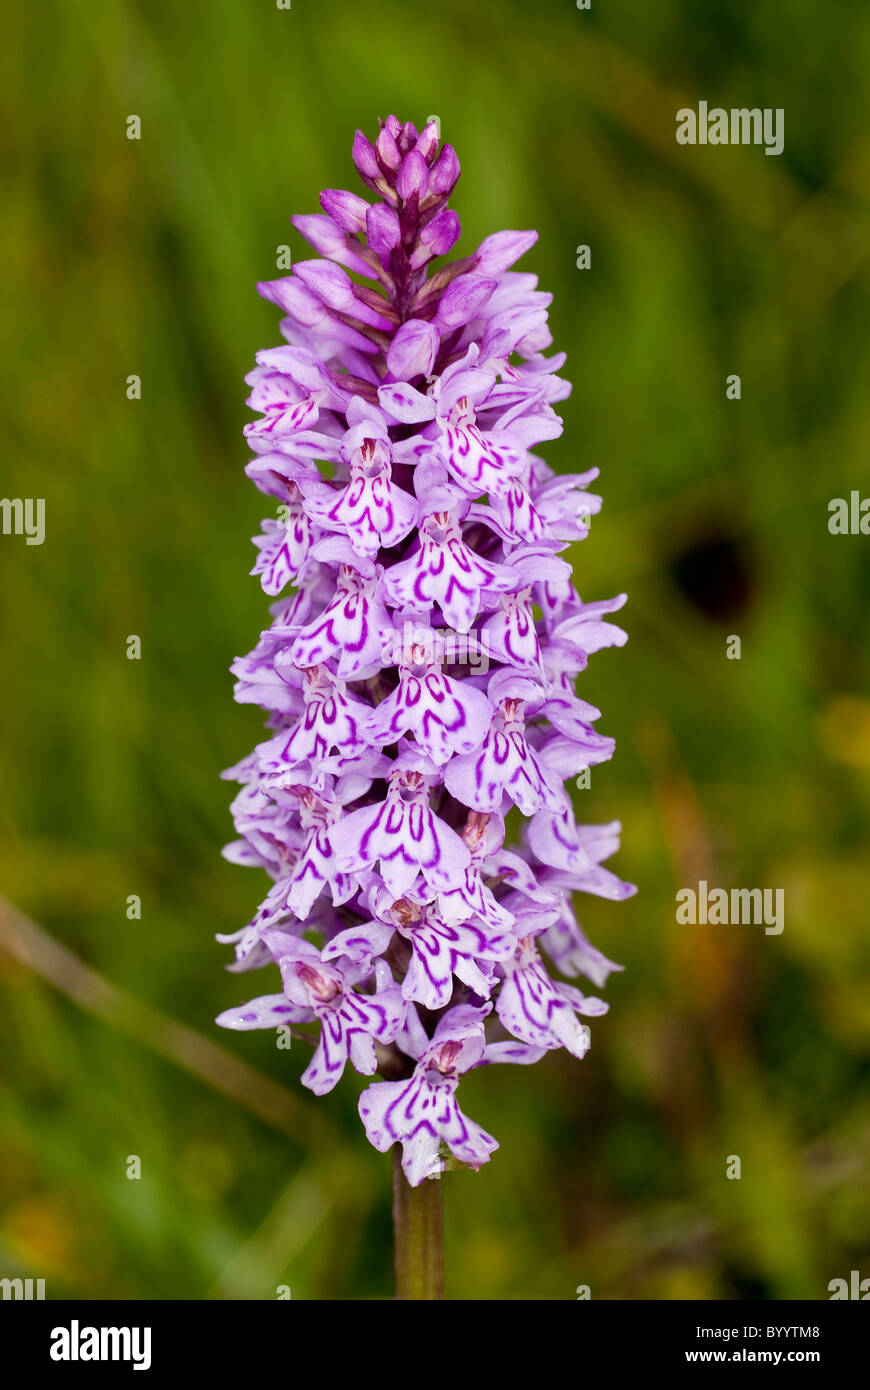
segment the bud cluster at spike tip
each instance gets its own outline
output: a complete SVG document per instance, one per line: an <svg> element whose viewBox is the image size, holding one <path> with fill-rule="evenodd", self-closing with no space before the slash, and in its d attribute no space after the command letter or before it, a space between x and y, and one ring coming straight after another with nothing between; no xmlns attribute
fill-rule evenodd
<svg viewBox="0 0 870 1390"><path fill-rule="evenodd" d="M477 1170L498 1144L459 1108L456 1092L462 1074L490 1062L529 1063L562 1046L580 1059L589 1047L588 1019L608 1006L556 976L584 976L600 989L617 966L589 943L571 908L574 891L620 900L635 891L601 864L618 849L619 824L578 826L564 782L612 755L613 741L593 729L600 712L575 692L589 655L627 639L608 617L625 601L582 602L561 552L583 538L601 499L587 490L598 471L556 475L533 450L563 431L555 405L569 394L561 354L549 356L548 304L535 276L510 269L537 239L534 232L502 231L486 238L473 255L435 266L460 237L459 219L446 204L459 176L458 159L433 122L420 132L390 116L373 143L358 131L352 159L371 199L340 189L321 194L322 212L291 219L318 255L258 289L282 311L283 345L260 352L247 380L258 419L244 431L254 456L245 471L278 511L263 523L254 573L274 602L271 622L252 652L234 663L236 700L266 709L269 736L227 776L242 784L232 808L238 838L224 852L232 862L265 868L273 884L251 922L233 936L236 972L276 963L284 988L221 1014L218 1023L237 1030L313 1024L314 1054L301 1079L318 1095L331 1090L349 1062L360 1074L385 1076L362 1092L359 1109L369 1140L381 1152L401 1142L404 1172L413 1186L442 1169L446 1153ZM525 820L519 845L505 848L505 816L515 806Z"/></svg>

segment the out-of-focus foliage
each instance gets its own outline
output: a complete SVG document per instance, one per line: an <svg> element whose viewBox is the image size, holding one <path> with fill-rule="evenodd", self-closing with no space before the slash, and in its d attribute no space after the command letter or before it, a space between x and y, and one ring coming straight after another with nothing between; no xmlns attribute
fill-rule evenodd
<svg viewBox="0 0 870 1390"><path fill-rule="evenodd" d="M261 894L254 874L221 861L230 789L217 776L257 739L257 714L233 705L227 666L267 621L248 542L264 503L243 475L244 376L257 349L278 341L278 313L254 294L283 243L304 254L287 214L314 210L322 186L351 186L350 138L390 112L419 121L437 113L464 166L456 198L467 249L501 226L540 230L525 264L554 295L552 327L575 385L562 440L541 450L562 470L601 466L605 510L574 555L584 598L629 590L629 647L592 658L580 691L601 707L618 753L577 799L584 820L623 819L619 872L640 885L631 903L586 905L585 929L627 971L611 979L587 1060L554 1055L532 1069L493 1068L463 1083L465 1106L503 1145L485 1171L446 1176L449 1295L572 1299L582 1283L598 1298L827 1297L828 1280L870 1270L868 912L870 538L828 534L829 498L868 495L869 9L859 2L594 4L444 0L434 6L255 0L46 0L11 10L4 23L3 136L10 173L0 233L8 305L3 317L4 496L46 498L45 544L0 536L2 887L7 897L109 980L214 1039L213 1016L241 996L212 934L242 925ZM1 1273L45 1276L50 1296L271 1298L286 1283L295 1297L381 1297L390 1293L389 1162L368 1148L356 1115L356 1079L317 1102L298 1086L303 1060L264 1034L217 1039L321 1111L318 1143L294 1143L119 1030L91 1017L2 953ZM785 108L785 152L676 145L674 112L698 103ZM786 928L677 926L673 895L703 877L712 885L784 888ZM742 376L742 400L725 400L727 374ZM142 895L142 921L126 920L127 895ZM142 636L142 660L126 660L127 635ZM729 634L742 637L742 660L725 659ZM141 141L125 138L127 115L141 117ZM741 1156L742 1179L726 1180L727 1156ZM142 376L142 400L124 394L131 373ZM142 1156L142 1180L125 1178L131 1154ZM574 266L581 243L592 247L592 269Z"/></svg>

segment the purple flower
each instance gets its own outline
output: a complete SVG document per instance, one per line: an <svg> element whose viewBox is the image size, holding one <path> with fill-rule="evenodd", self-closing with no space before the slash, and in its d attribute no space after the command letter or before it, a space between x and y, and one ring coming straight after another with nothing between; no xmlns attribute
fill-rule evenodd
<svg viewBox="0 0 870 1390"><path fill-rule="evenodd" d="M566 1047L575 1057L582 1058L588 1050L590 1042L589 1029L578 1022L575 1013L594 1016L607 1012L608 1006L597 998L584 998L579 990L565 983L554 981L547 972L531 936L519 939L511 960L504 967L504 982L499 992L497 1007L498 1016L509 1031L519 1040L547 1049Z"/></svg>
<svg viewBox="0 0 870 1390"><path fill-rule="evenodd" d="M379 593L382 568L355 562L341 563L334 593L320 613L306 625L298 625L293 631L285 623L284 630L289 662L299 670L334 661L336 673L343 680L358 678L366 669L379 667L384 636L391 629L391 619Z"/></svg>
<svg viewBox="0 0 870 1390"><path fill-rule="evenodd" d="M317 1094L324 1094L338 1083L349 1058L359 1073L370 1075L376 1071L375 1039L384 1044L394 1041L403 1022L406 1011L398 989L394 985L366 994L353 989L358 972L335 963L324 962L318 949L310 943L276 931L266 932L265 941L280 968L286 996L305 1018L316 1018L321 1026L321 1036L313 1058L301 1079Z"/></svg>
<svg viewBox="0 0 870 1390"><path fill-rule="evenodd" d="M313 1029L314 1055L301 1080L319 1095L334 1087L349 1061L361 1075L388 1074L363 1092L359 1108L370 1142L381 1151L401 1143L404 1172L413 1185L442 1170L445 1152L475 1169L488 1160L497 1142L461 1111L456 1092L463 1073L496 1062L533 1063L560 1046L582 1058L591 1041L587 1022L608 1007L557 976L586 975L600 989L617 966L590 943L573 913L574 892L618 900L635 891L602 864L618 847L619 825L577 826L566 786L580 770L610 759L614 741L594 728L600 712L576 691L591 654L627 640L610 618L625 599L583 602L562 552L585 538L602 499L588 490L598 471L558 476L534 450L563 431L556 407L570 392L546 322L550 300L532 274L511 268L536 240L534 231L498 231L461 260L438 264L460 237L459 219L447 203L459 176L459 159L431 122L422 132L389 116L373 142L357 131L352 154L365 194L334 188L321 194L321 212L292 219L317 254L259 289L281 312L284 344L261 351L249 376L248 476L279 511L263 521L254 571L273 603L270 622L249 654L233 662L236 700L263 708L269 734L230 774L242 786L231 806L237 837L224 852L233 862L261 868L272 882L248 924L222 940L234 946L234 972L277 963L284 989L222 1013L220 1025L241 1030L294 1024ZM518 811L526 820L520 845L505 846L505 816Z"/></svg>
<svg viewBox="0 0 870 1390"><path fill-rule="evenodd" d="M420 874L433 893L457 886L471 857L459 836L434 814L430 806L431 788L440 777L437 768L425 759L417 759L413 766L407 753L392 766L386 800L350 812L334 828L331 837L337 848L337 863L347 871L370 868L380 861L381 876L389 891L397 898L408 891Z"/></svg>
<svg viewBox="0 0 870 1390"><path fill-rule="evenodd" d="M375 1083L360 1097L359 1110L370 1142L382 1152L401 1142L403 1153L402 1167L410 1184L415 1185L443 1170L442 1144L459 1160L477 1170L498 1146L497 1141L460 1110L455 1094L462 1074L488 1061L535 1061L538 1057L494 1043L488 1056L483 1020L488 1010L459 1005L443 1014L429 1040L413 1007L409 1011L408 1026L402 1042L405 1053L417 1060L412 1076L406 1081Z"/></svg>
<svg viewBox="0 0 870 1390"><path fill-rule="evenodd" d="M501 811L506 796L527 816L545 806L559 810L567 803L561 783L536 756L526 739L522 700L505 699L498 706L489 729L479 748L473 753L452 759L445 773L445 784L452 795L463 804L480 811Z"/></svg>
<svg viewBox="0 0 870 1390"><path fill-rule="evenodd" d="M406 538L417 520L418 502L392 482L392 451L387 424L382 413L370 407L358 396L348 403L347 420L355 422L345 435L340 452L350 471L350 482L338 492L326 482L321 483L317 492L306 491L304 510L323 528L346 536L353 551L361 557L372 557L382 548L392 548Z"/></svg>
<svg viewBox="0 0 870 1390"><path fill-rule="evenodd" d="M485 738L495 710L484 693L469 683L462 683L444 674L440 666L446 658L444 639L430 628L407 623L402 637L401 650L395 652L394 659L398 673L398 683L394 691L376 707L364 730L372 743L381 746L396 743L404 733L413 733L416 743L437 766L448 763L453 755L477 748Z"/></svg>
<svg viewBox="0 0 870 1390"><path fill-rule="evenodd" d="M383 587L385 596L395 609L428 616L436 605L447 624L463 634L470 629L480 609L482 593L509 591L516 588L519 576L508 565L496 564L483 559L472 550L463 539L460 513L456 510L434 512L426 516L420 528L418 549L408 558L391 566L384 576Z"/></svg>

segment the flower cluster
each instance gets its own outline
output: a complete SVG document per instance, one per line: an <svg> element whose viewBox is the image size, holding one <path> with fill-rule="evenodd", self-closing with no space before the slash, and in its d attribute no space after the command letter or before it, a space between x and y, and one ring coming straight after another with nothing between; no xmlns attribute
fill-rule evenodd
<svg viewBox="0 0 870 1390"><path fill-rule="evenodd" d="M587 490L598 470L557 476L533 450L563 430L555 405L570 393L546 323L550 296L538 290L536 276L510 269L537 239L534 232L504 231L486 238L473 255L432 267L458 240L461 225L447 202L460 173L456 155L431 122L420 132L390 116L373 143L358 131L352 158L373 202L346 190L322 193L322 213L292 220L320 257L297 262L291 275L258 287L281 311L285 344L259 353L251 375L248 476L277 505L277 517L263 521L254 572L274 602L271 623L250 655L235 661L236 698L265 708L270 736L228 775L243 784L232 809L239 838L224 851L232 861L265 868L273 884L251 922L234 936L236 971L276 962L284 989L222 1014L217 1022L235 1029L320 1025L303 1082L319 1095L336 1085L349 1061L359 1073L387 1077L364 1090L359 1109L368 1137L379 1151L401 1142L405 1175L414 1186L442 1168L446 1150L475 1169L488 1159L497 1142L459 1109L455 1091L465 1071L494 1062L529 1063L562 1046L579 1058L589 1049L588 1019L608 1006L548 974L545 957L562 976L586 975L599 989L616 966L588 942L571 909L574 890L620 900L635 890L601 865L617 849L619 825L579 826L564 783L611 756L614 742L593 729L600 712L574 691L589 654L627 639L608 617L626 598L584 604L561 552L583 538L601 499ZM505 849L505 818L515 807L525 820L520 846Z"/></svg>

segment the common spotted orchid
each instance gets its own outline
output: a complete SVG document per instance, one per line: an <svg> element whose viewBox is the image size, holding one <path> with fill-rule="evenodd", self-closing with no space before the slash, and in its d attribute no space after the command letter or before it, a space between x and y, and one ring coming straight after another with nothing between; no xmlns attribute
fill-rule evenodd
<svg viewBox="0 0 870 1390"><path fill-rule="evenodd" d="M448 201L459 175L458 159L433 120L421 131L390 116L373 143L357 132L352 157L369 197L337 189L321 194L322 213L292 219L317 254L259 291L282 311L283 345L260 352L251 375L248 476L279 510L263 522L254 570L273 602L272 621L251 653L235 662L236 698L265 709L269 736L229 774L243 786L232 806L238 838L225 852L232 861L264 868L273 884L253 919L234 936L236 971L277 964L284 989L231 1009L217 1019L226 1028L307 1028L316 1051L301 1080L318 1095L335 1086L349 1062L362 1076L382 1075L362 1092L359 1108L368 1139L381 1152L400 1144L405 1177L416 1188L452 1160L476 1170L490 1158L498 1142L460 1109L456 1091L465 1072L494 1062L532 1064L559 1047L581 1058L591 1043L588 1022L608 1006L552 974L587 977L600 989L616 966L588 942L573 912L575 891L620 900L635 890L601 865L618 847L619 825L578 826L566 784L613 753L613 741L592 728L600 713L574 687L591 654L627 639L609 618L625 599L583 603L562 553L584 537L602 502L587 490L598 470L560 477L533 450L563 430L555 406L570 393L546 323L549 297L513 265L537 240L534 232L500 231L467 256L438 265L461 231ZM525 818L520 843L505 847L507 813Z"/></svg>

